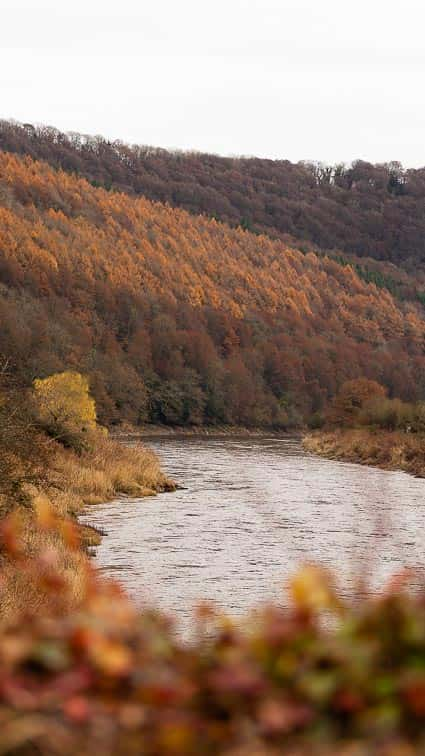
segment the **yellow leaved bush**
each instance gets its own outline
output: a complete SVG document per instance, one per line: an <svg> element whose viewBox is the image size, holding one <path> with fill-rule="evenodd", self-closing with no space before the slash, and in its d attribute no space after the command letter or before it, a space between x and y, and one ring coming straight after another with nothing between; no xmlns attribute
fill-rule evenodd
<svg viewBox="0 0 425 756"><path fill-rule="evenodd" d="M94 399L90 396L88 379L77 372L66 371L45 378L35 380L33 394L37 418L44 428L60 437L69 433L77 433L91 430L96 427L96 408Z"/></svg>

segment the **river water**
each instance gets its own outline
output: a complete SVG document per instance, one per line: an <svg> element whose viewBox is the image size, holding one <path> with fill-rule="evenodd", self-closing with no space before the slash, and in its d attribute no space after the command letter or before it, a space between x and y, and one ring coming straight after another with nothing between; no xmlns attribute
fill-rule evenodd
<svg viewBox="0 0 425 756"><path fill-rule="evenodd" d="M148 499L134 500L124 499L93 507L85 514L85 520L107 532L95 556L96 563L103 572L121 582L140 604L150 604L175 613L182 626L188 623L194 606L201 599L213 601L234 616L269 600L285 603L283 585L300 564L312 561L332 567L338 578L342 595L356 594L357 575L373 576L373 587L380 587L387 578L405 566L425 567L425 482L402 473L325 460L306 453L298 440L291 438L266 438L258 439L166 437L149 440L149 444L160 456L165 471L186 489Z"/></svg>

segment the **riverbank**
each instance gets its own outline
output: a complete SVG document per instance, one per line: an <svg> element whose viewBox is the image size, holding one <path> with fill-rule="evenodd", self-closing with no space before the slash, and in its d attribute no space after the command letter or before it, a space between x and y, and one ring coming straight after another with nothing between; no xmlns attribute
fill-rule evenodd
<svg viewBox="0 0 425 756"><path fill-rule="evenodd" d="M59 497L65 500L65 513L75 517L84 507L113 499L124 495L133 498L140 498L154 496L159 493L176 490L175 484L165 476L161 469L157 456L147 447L142 444L127 446L118 440L98 434L95 443L91 449L79 454L60 447L52 467L50 479L53 485L49 487L48 495L57 507ZM84 547L99 543L100 534L86 526L79 526Z"/></svg>
<svg viewBox="0 0 425 756"><path fill-rule="evenodd" d="M19 552L33 557L38 554L54 553L59 572L66 586L66 592L72 605L77 605L83 593L87 572L87 548L101 543L102 531L87 524L80 524L77 517L85 507L125 495L134 498L150 497L162 492L175 490L176 486L162 471L157 456L148 448L141 444L129 447L109 437L99 430L94 435L89 447L78 452L40 435L37 441L40 452L44 452L42 473L37 483L24 485L25 505L0 499L0 519L11 512L19 526ZM3 581L0 606L2 621L26 608L34 608L46 599L29 577L1 558L0 554Z"/></svg>
<svg viewBox="0 0 425 756"><path fill-rule="evenodd" d="M303 440L303 445L306 450L329 459L338 460L378 467L389 470L401 470L409 473L417 477L425 477L425 436L421 434L411 434L398 431L390 431L363 429L342 429L319 431L308 434Z"/></svg>
<svg viewBox="0 0 425 756"><path fill-rule="evenodd" d="M262 438L273 437L273 438L301 436L299 431L295 432L282 430L278 430L274 428L251 428L243 426L227 425L192 426L177 426L145 424L138 426L133 426L129 424L124 424L115 428L111 432L111 437L119 441L132 440L142 440L146 438L182 436L193 437L199 437L224 438L228 437L237 438Z"/></svg>

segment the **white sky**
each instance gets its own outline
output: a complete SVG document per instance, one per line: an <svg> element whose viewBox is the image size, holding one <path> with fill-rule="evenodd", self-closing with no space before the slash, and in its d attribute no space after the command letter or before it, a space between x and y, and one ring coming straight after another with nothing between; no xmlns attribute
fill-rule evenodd
<svg viewBox="0 0 425 756"><path fill-rule="evenodd" d="M400 160L407 166L425 165L425 0L145 0L0 0L0 117L54 125L63 130L73 130L145 144L203 150L226 154L245 154L294 160L313 159L334 162L360 158L373 161Z"/></svg>

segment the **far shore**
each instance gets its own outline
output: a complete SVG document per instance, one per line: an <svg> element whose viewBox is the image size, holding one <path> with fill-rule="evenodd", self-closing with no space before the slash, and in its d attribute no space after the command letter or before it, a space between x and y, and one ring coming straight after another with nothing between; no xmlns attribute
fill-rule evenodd
<svg viewBox="0 0 425 756"><path fill-rule="evenodd" d="M425 439L424 434L412 434L395 431L375 430L367 428L347 428L311 432L303 438L303 446L305 450L328 459L353 463L376 467L391 471L402 471L419 478L425 478Z"/></svg>
<svg viewBox="0 0 425 756"><path fill-rule="evenodd" d="M183 436L190 437L205 437L264 438L268 437L279 438L298 438L302 440L303 432L299 430L288 431L283 429L269 428L250 428L242 426L232 426L226 425L218 426L177 426L155 425L145 424L147 425L135 426L127 425L119 426L110 430L110 434L114 439L119 440L131 439L136 440L141 440L158 437L179 437Z"/></svg>
<svg viewBox="0 0 425 756"><path fill-rule="evenodd" d="M304 449L309 453L336 461L343 461L395 471L404 471L416 477L425 478L425 440L424 435L366 429L325 429L313 431L305 429L287 430L272 428L250 428L242 426L219 425L215 426L192 426L188 427L145 424L137 427L126 424L110 430L112 438L122 443L129 442L145 442L149 446L149 441L162 438L261 439L269 438L298 440Z"/></svg>

